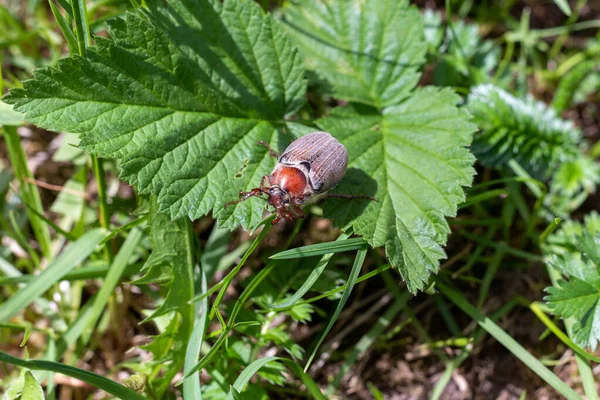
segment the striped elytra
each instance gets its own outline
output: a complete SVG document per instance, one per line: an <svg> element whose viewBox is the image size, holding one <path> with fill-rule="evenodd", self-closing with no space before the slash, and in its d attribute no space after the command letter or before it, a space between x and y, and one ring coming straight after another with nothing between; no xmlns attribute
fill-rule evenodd
<svg viewBox="0 0 600 400"><path fill-rule="evenodd" d="M348 153L344 145L339 142L327 132L313 132L294 141L288 146L281 156L278 161L281 164L292 166L303 169L308 178L309 183L314 193L323 193L335 187L345 175L348 162Z"/></svg>

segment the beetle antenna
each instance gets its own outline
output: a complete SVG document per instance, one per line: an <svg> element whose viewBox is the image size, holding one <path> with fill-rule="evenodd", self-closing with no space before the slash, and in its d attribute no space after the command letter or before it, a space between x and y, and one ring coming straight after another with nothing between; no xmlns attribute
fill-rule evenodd
<svg viewBox="0 0 600 400"><path fill-rule="evenodd" d="M370 196L361 195L357 195L359 196L344 194L333 193L329 194L326 194L325 198L334 198L355 199L366 199L377 202L379 201L375 198Z"/></svg>
<svg viewBox="0 0 600 400"><path fill-rule="evenodd" d="M273 157L277 159L279 159L280 155L279 153L275 152L269 144L263 141L259 141L258 144L263 146L267 148L269 150L269 154Z"/></svg>

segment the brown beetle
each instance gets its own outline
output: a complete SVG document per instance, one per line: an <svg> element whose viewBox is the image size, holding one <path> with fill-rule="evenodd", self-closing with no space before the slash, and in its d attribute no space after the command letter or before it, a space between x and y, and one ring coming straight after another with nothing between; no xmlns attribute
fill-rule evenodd
<svg viewBox="0 0 600 400"><path fill-rule="evenodd" d="M292 220L305 217L301 207L312 197L326 192L336 186L345 174L348 162L348 155L347 148L326 132L313 132L293 141L285 150L282 155L278 155L266 142L258 142L270 149L270 154L278 159L277 163L270 176L266 175L262 177L260 186L248 192L240 192L240 199L225 204L225 207L245 200L251 197L266 194L268 203L276 209L277 215L272 224L277 223L280 219L285 218ZM355 196L340 194L328 194L327 197L358 198L374 199L368 196Z"/></svg>

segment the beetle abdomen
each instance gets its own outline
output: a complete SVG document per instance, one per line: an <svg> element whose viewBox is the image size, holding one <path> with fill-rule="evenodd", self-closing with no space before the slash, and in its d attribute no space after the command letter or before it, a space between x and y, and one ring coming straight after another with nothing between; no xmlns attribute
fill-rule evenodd
<svg viewBox="0 0 600 400"><path fill-rule="evenodd" d="M296 166L299 168L306 169L312 189L317 193L322 193L329 190L338 184L345 174L348 161L348 154L344 145L339 142L327 132L313 132L294 141L289 145L279 159L279 163Z"/></svg>

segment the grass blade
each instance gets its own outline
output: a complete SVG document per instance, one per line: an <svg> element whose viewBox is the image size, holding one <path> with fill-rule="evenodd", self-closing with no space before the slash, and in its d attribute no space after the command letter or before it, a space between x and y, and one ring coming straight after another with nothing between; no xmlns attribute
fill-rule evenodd
<svg viewBox="0 0 600 400"><path fill-rule="evenodd" d="M88 24L87 17L87 11L86 7L85 0L71 0L71 5L73 17L75 23L77 40L78 44L77 48L80 55L85 57L86 50L91 44Z"/></svg>
<svg viewBox="0 0 600 400"><path fill-rule="evenodd" d="M326 328L319 339L308 360L304 368L304 372L307 371L321 344L335 323L346 303L349 297L360 272L366 256L367 250L363 249L358 251L345 289L333 315Z"/></svg>
<svg viewBox="0 0 600 400"><path fill-rule="evenodd" d="M48 0L51 10L67 42L68 47L71 54L75 54L78 52L78 48L77 39L71 27L61 13L52 0Z"/></svg>
<svg viewBox="0 0 600 400"><path fill-rule="evenodd" d="M87 343L91 336L93 329L101 315L105 312L106 306L110 297L113 293L127 266L130 260L142 238L142 231L136 228L131 231L114 260L103 281L102 285L96 295L91 307L91 310L86 319L86 328L82 335L83 343Z"/></svg>
<svg viewBox="0 0 600 400"><path fill-rule="evenodd" d="M146 400L145 397L121 385L116 382L97 374L71 366L46 360L24 360L20 358L14 357L4 352L0 351L0 361L32 370L53 371L83 381L112 395L121 399L134 400Z"/></svg>
<svg viewBox="0 0 600 400"><path fill-rule="evenodd" d="M571 16L572 11L571 10L569 3L568 4L567 0L554 0L554 2L561 10L566 16Z"/></svg>
<svg viewBox="0 0 600 400"><path fill-rule="evenodd" d="M26 286L20 290L4 303L0 307L0 321L7 321L21 310L28 306L56 283L64 276L94 252L97 246L107 235L107 231L101 228L97 228L88 232L75 242L70 245L62 254L34 279Z"/></svg>
<svg viewBox="0 0 600 400"><path fill-rule="evenodd" d="M100 263L102 264L84 266L68 273L60 280L67 281L74 281L100 278L106 275L109 270L110 265L104 262ZM0 286L13 284L28 283L35 279L36 275L18 275L0 279ZM143 264L139 262L128 265L121 276L129 277L137 273L141 270ZM0 266L2 263L2 259L0 259Z"/></svg>
<svg viewBox="0 0 600 400"><path fill-rule="evenodd" d="M317 385L309 375L302 371L302 368L295 362L289 359L274 356L272 357L266 357L256 360L247 366L244 370L238 377L232 386L234 390L230 390L227 400L234 399L234 392L241 392L246 385L255 374L264 366L271 362L277 361L286 365L305 385L312 397L318 400L326 400L326 398L321 392Z"/></svg>
<svg viewBox="0 0 600 400"><path fill-rule="evenodd" d="M351 238L353 239L339 240L331 242L317 244L300 247L280 252L268 258L272 259L289 259L318 256L340 252L344 252L364 249L368 247L368 244L361 238Z"/></svg>
<svg viewBox="0 0 600 400"><path fill-rule="evenodd" d="M470 304L462 294L448 286L439 280L437 280L436 287L447 297L461 309L472 318L484 329L497 340L528 367L528 368L539 376L562 395L569 400L582 400L582 398L571 388L561 380L508 334L489 318L480 313L477 309Z"/></svg>
<svg viewBox="0 0 600 400"><path fill-rule="evenodd" d="M204 297L196 311L200 316L197 318L189 341L187 345L183 372L186 377L197 363L206 328L208 312L208 298ZM196 371L183 381L183 394L184 398L202 400L199 371ZM207 277L203 268L201 271L201 293L207 293Z"/></svg>
<svg viewBox="0 0 600 400"><path fill-rule="evenodd" d="M328 394L333 394L335 389L339 387L344 378L355 364L361 354L365 352L380 338L384 331L391 323L396 316L406 305L411 296L408 291L404 291L385 312L377 321L373 327L364 335L360 339L348 353L340 367L339 371L328 389Z"/></svg>
<svg viewBox="0 0 600 400"><path fill-rule="evenodd" d="M277 304L267 306L273 311L282 311L290 308L295 304L309 291L325 269L334 253L330 252L323 255L317 265L310 274L309 276L299 289L290 297L286 300ZM334 243L338 241L342 242L346 242L349 235L342 233ZM332 247L331 243L324 243L330 248ZM310 245L305 247L311 247ZM291 250L297 250L296 248Z"/></svg>

